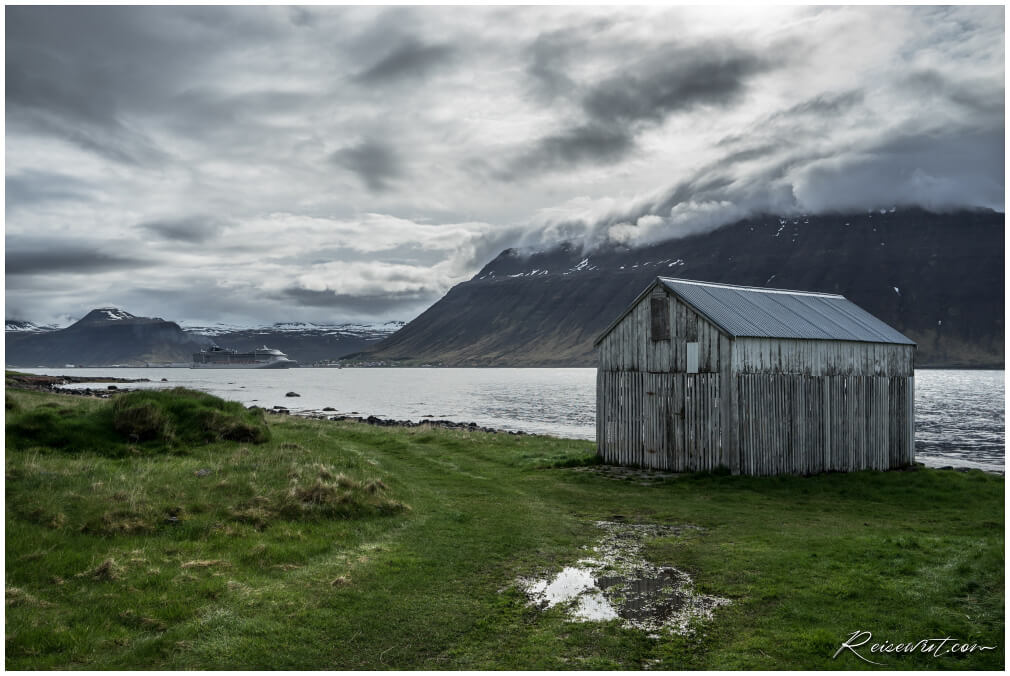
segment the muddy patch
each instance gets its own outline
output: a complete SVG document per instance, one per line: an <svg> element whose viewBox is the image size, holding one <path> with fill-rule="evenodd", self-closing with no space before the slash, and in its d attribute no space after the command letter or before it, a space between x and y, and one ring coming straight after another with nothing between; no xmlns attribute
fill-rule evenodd
<svg viewBox="0 0 1010 676"><path fill-rule="evenodd" d="M698 528L690 526L668 526L600 521L595 524L606 533L597 545L591 548L592 554L556 574L542 578L523 578L518 581L530 604L544 609L559 606L564 607L572 621L601 621L620 620L624 626L642 630L657 638L663 630L686 635L697 622L711 620L714 608L730 603L727 599L699 594L694 589L693 581L687 574L672 567L659 567L645 560L640 553L647 538L674 536Z"/></svg>
<svg viewBox="0 0 1010 676"><path fill-rule="evenodd" d="M569 471L594 474L609 479L633 482L643 486L661 483L685 476L685 474L651 469L609 465L591 465L572 469Z"/></svg>

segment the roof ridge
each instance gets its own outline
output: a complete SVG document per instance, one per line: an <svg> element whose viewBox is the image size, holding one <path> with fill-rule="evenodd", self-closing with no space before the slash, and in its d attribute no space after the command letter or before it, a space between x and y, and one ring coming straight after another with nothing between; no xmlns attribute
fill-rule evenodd
<svg viewBox="0 0 1010 676"><path fill-rule="evenodd" d="M757 293L780 294L810 296L843 299L845 299L844 295L819 292L782 289L748 286L692 280L662 276L658 276L657 279L667 282L671 282L702 286L752 291Z"/></svg>

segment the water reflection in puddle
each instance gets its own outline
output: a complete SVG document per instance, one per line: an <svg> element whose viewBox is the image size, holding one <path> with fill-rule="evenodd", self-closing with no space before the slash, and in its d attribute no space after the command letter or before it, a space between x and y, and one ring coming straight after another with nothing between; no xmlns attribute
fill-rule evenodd
<svg viewBox="0 0 1010 676"><path fill-rule="evenodd" d="M582 621L604 621L618 618L619 614L606 598L598 587L593 571L586 568L567 567L551 579L532 580L526 590L527 594L536 605L543 608L574 602L572 615Z"/></svg>
<svg viewBox="0 0 1010 676"><path fill-rule="evenodd" d="M606 532L604 538L592 549L594 556L585 558L550 577L539 579L522 579L518 581L531 604L541 608L563 606L573 621L601 621L620 620L626 626L648 631L653 635L664 629L679 633L689 633L693 622L711 619L713 608L730 603L727 599L697 594L688 574L671 567L658 567L642 558L641 551L646 538L676 535L692 527L627 524L601 521L595 524Z"/></svg>

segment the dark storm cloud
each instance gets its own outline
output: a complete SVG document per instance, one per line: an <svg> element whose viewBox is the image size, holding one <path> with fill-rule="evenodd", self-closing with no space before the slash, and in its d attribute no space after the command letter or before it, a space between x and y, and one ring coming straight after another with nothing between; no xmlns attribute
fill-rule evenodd
<svg viewBox="0 0 1010 676"><path fill-rule="evenodd" d="M347 147L333 153L330 158L332 162L355 173L372 192L380 192L389 189L391 181L398 178L404 173L398 156L392 147L382 142L374 140L366 140L356 145Z"/></svg>
<svg viewBox="0 0 1010 676"><path fill-rule="evenodd" d="M422 302L432 302L442 294L436 289L422 291L394 292L375 294L345 294L332 291L321 291L295 287L291 287L283 290L281 299L303 306L338 309L359 315L379 316L417 305Z"/></svg>
<svg viewBox="0 0 1010 676"><path fill-rule="evenodd" d="M143 267L152 263L140 258L107 253L96 247L80 244L67 244L60 242L21 242L8 239L6 243L5 257L6 275L50 275L64 273L94 273Z"/></svg>
<svg viewBox="0 0 1010 676"><path fill-rule="evenodd" d="M6 7L6 97L8 125L17 131L57 137L116 162L139 165L165 162L169 153L155 143L140 122L143 117L165 114L175 93L190 87L194 78L209 75L215 56L235 47L274 35L266 14L242 8L84 7L20 7ZM188 119L187 126L198 129L200 120Z"/></svg>
<svg viewBox="0 0 1010 676"><path fill-rule="evenodd" d="M6 200L6 208L11 209L31 206L46 202L62 201L85 202L92 201L93 185L69 175L35 170L29 170L5 178Z"/></svg>
<svg viewBox="0 0 1010 676"><path fill-rule="evenodd" d="M59 137L114 160L133 163L145 152L131 146L150 146L141 138L132 138L120 120L118 111L121 88L137 55L115 35L135 35L137 27L130 12L87 11L83 8L50 8L8 7L6 13L6 99L9 123L16 127ZM96 34L103 46L117 51L127 60L117 68L113 67L106 50L97 51L79 36Z"/></svg>
<svg viewBox="0 0 1010 676"><path fill-rule="evenodd" d="M612 164L624 159L635 150L635 140L640 133L663 122L672 115L704 106L726 107L738 102L754 77L775 67L776 63L753 52L730 45L701 44L696 46L659 49L635 62L622 63L617 73L591 84L578 86L563 73L558 65L570 49L567 38L541 35L533 44L533 61L528 70L548 98L571 94L583 120L566 130L540 138L531 149L517 153L498 176L510 178L533 172L592 164Z"/></svg>
<svg viewBox="0 0 1010 676"><path fill-rule="evenodd" d="M208 216L190 216L185 218L156 220L139 223L138 227L166 240L200 244L217 237L227 225L225 221Z"/></svg>
<svg viewBox="0 0 1010 676"><path fill-rule="evenodd" d="M113 160L135 165L142 159L157 156L158 152L148 139L124 126L118 118L114 96L95 96L93 92L104 87L105 76L97 66L92 68L41 47L23 41L23 36L17 34L7 42L5 75L8 124L16 131L24 130L58 137ZM8 23L7 36L17 30Z"/></svg>
<svg viewBox="0 0 1010 676"><path fill-rule="evenodd" d="M635 139L629 131L619 128L600 125L589 125L568 130L558 134L542 138L533 149L520 156L513 162L509 173L500 174L502 178L515 178L518 172L536 171L590 164L620 161L635 149Z"/></svg>
<svg viewBox="0 0 1010 676"><path fill-rule="evenodd" d="M416 40L408 39L394 49L376 63L357 75L355 79L364 84L372 85L401 80L422 78L451 59L455 52L452 46L443 44L425 44Z"/></svg>
<svg viewBox="0 0 1010 676"><path fill-rule="evenodd" d="M582 106L589 117L599 122L627 125L639 122L659 123L672 114L702 105L725 106L738 100L753 76L767 70L771 64L759 55L734 48L711 45L702 45L697 47L660 52L638 68L630 68L593 86L583 98Z"/></svg>
<svg viewBox="0 0 1010 676"><path fill-rule="evenodd" d="M532 93L546 103L552 103L556 98L569 96L577 93L578 83L566 73L571 67L572 61L579 58L588 45L596 45L607 41L603 35L613 24L612 20L597 18L586 23L570 26L563 29L546 31L538 35L524 50L530 57L525 71L531 82Z"/></svg>
<svg viewBox="0 0 1010 676"><path fill-rule="evenodd" d="M531 60L526 72L532 78L534 94L548 102L553 101L556 97L569 94L575 90L577 85L564 71L567 64L567 57L572 48L571 41L564 39L562 31L539 35L530 47Z"/></svg>

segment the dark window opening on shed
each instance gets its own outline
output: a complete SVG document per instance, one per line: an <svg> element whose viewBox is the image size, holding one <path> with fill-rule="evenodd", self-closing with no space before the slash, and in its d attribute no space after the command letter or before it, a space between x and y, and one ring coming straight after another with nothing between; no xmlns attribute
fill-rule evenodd
<svg viewBox="0 0 1010 676"><path fill-rule="evenodd" d="M670 340L669 306L665 297L651 297L651 337L652 341L666 341Z"/></svg>

